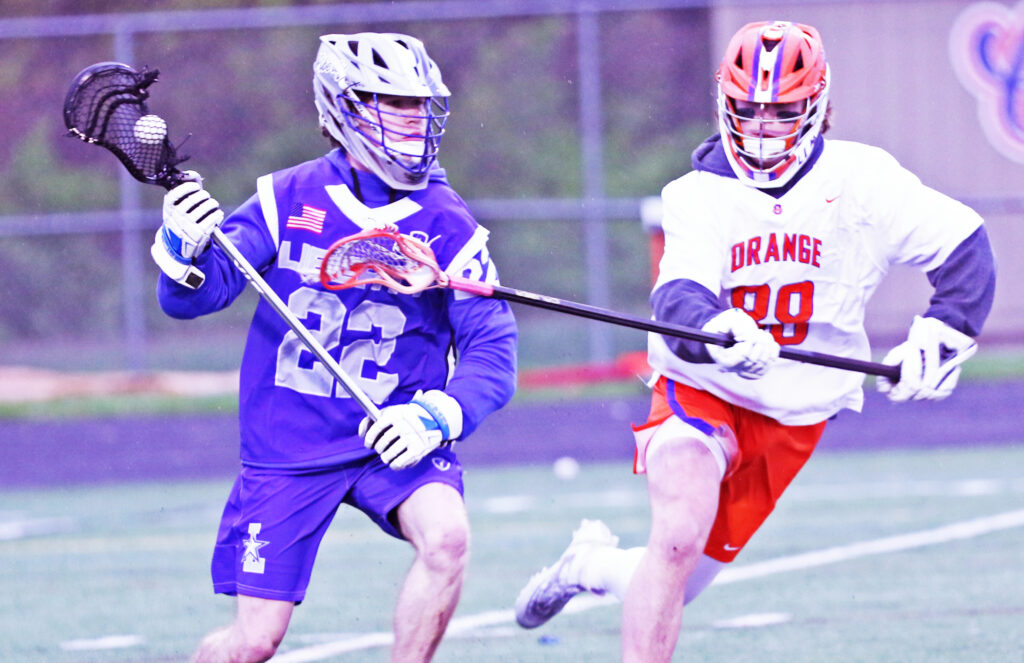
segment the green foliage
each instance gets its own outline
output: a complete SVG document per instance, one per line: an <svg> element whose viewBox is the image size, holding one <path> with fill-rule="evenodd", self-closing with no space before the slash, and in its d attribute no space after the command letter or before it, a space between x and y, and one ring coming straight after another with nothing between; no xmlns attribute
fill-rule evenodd
<svg viewBox="0 0 1024 663"><path fill-rule="evenodd" d="M6 213L39 211L56 212L80 210L84 208L112 208L117 206L118 179L109 173L75 167L61 160L57 155L50 122L40 118L28 129L0 179L0 212Z"/></svg>
<svg viewBox="0 0 1024 663"><path fill-rule="evenodd" d="M445 139L444 163L452 173L452 181L464 197L567 197L580 195L580 163L572 32L570 23L561 19L508 20L500 31L486 25L471 67L444 69L453 91L451 128Z"/></svg>
<svg viewBox="0 0 1024 663"><path fill-rule="evenodd" d="M690 170L690 153L714 128L711 123L712 107L712 65L708 56L707 17L704 10L641 12L609 16L603 25L602 62L605 120L606 190L611 197L656 195L666 183Z"/></svg>
<svg viewBox="0 0 1024 663"><path fill-rule="evenodd" d="M118 237L110 235L71 235L0 238L0 272L15 276L5 279L0 290L0 308L4 313L0 320L0 341L22 338L42 339L67 336L71 338L101 334L119 327L120 295L118 288L117 261L108 257L111 251L110 242L118 242Z"/></svg>
<svg viewBox="0 0 1024 663"><path fill-rule="evenodd" d="M220 413L237 411L238 396L233 394L213 397L190 398L141 394L137 395L101 396L83 398L72 398L30 403L0 403L0 419L10 418L52 420L51 419L137 416L144 413L159 414L184 413Z"/></svg>

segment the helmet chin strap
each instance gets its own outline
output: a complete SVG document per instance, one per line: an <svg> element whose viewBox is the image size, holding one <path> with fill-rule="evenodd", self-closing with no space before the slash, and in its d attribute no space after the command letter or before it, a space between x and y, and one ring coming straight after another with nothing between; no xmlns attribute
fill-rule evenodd
<svg viewBox="0 0 1024 663"><path fill-rule="evenodd" d="M744 135L742 144L743 148L742 157L754 168L760 170L770 169L786 158L787 154L787 137L764 136L763 127L758 135Z"/></svg>
<svg viewBox="0 0 1024 663"><path fill-rule="evenodd" d="M426 140L415 138L397 139L392 139L385 134L382 140L382 144L390 151L394 153L400 158L404 158L411 161L418 160L424 155L426 147Z"/></svg>
<svg viewBox="0 0 1024 663"><path fill-rule="evenodd" d="M756 140L758 149L756 151L759 156L759 160L763 163L783 156L786 149L786 138L760 138Z"/></svg>

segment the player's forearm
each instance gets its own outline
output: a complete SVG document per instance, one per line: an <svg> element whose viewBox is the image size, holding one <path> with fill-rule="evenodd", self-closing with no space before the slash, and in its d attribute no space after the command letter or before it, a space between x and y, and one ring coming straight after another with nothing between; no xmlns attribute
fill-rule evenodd
<svg viewBox="0 0 1024 663"><path fill-rule="evenodd" d="M459 354L455 372L444 391L458 400L463 409L464 420L462 438L467 437L488 415L506 405L514 394L516 386L517 344L517 328L508 303L478 298L463 302L459 307L472 309L457 315L460 322L456 327L456 344Z"/></svg>
<svg viewBox="0 0 1024 663"><path fill-rule="evenodd" d="M979 334L992 306L996 279L996 271L994 258L986 231L983 225L960 244L941 266L928 273L929 282L936 288L925 316L938 318L954 329L973 337Z"/></svg>
<svg viewBox="0 0 1024 663"><path fill-rule="evenodd" d="M215 242L211 242L207 249L193 259L193 264L205 275L205 282L197 289L186 288L161 274L157 289L158 300L164 312L169 316L180 319L190 319L227 308L244 289L247 282L243 274L234 264L232 259ZM221 226L225 238L261 273L276 258L276 248L270 238L255 195L226 219Z"/></svg>
<svg viewBox="0 0 1024 663"><path fill-rule="evenodd" d="M182 286L162 274L158 283L158 299L164 312L171 317L182 319L190 319L227 308L245 288L246 280L241 271L235 267L232 260L219 246L211 245L207 250L194 259L193 264L205 274L205 280L199 288L194 290ZM238 227L229 226L230 220L224 226L226 236L259 270L268 262L265 256L259 255Z"/></svg>
<svg viewBox="0 0 1024 663"><path fill-rule="evenodd" d="M650 300L655 319L659 321L700 329L713 317L725 309L719 303L716 295L694 281L686 279L678 279L661 284L651 295ZM712 359L704 343L666 336L664 340L675 355L686 361L693 363L711 363Z"/></svg>
<svg viewBox="0 0 1024 663"><path fill-rule="evenodd" d="M190 289L175 282L164 274L160 275L157 287L157 298L162 309L168 316L179 319L191 319L226 308L245 287L245 281L240 272L224 262L210 259L199 259L195 262L207 277L199 289ZM207 254L213 254L212 248Z"/></svg>
<svg viewBox="0 0 1024 663"><path fill-rule="evenodd" d="M508 359L509 348L505 348L504 358L493 357L494 361L477 361L474 366L465 370L446 387L445 391L458 401L463 411L463 431L460 439L466 439L480 424L485 418L508 403L514 394L516 385L516 371L514 365L514 352L511 364Z"/></svg>

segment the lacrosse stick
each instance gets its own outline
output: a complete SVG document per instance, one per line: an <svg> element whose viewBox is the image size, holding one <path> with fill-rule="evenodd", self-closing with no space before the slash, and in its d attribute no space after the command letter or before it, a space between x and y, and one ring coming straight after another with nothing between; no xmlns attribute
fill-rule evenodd
<svg viewBox="0 0 1024 663"><path fill-rule="evenodd" d="M411 294L432 288L445 288L556 311L613 324L726 347L734 343L732 338L724 334L706 332L694 328L651 320L588 305L450 275L441 270L429 246L409 236L400 234L395 226L368 230L340 239L329 248L321 264L321 283L326 289L337 290L368 284L380 284L402 293ZM899 381L900 367L804 350L782 347L780 357L802 362L885 377L895 382Z"/></svg>
<svg viewBox="0 0 1024 663"><path fill-rule="evenodd" d="M142 182L161 186L169 190L188 179L176 166L189 157L179 157L167 136L166 122L158 116L149 113L145 102L149 95L148 88L157 80L158 70L137 72L128 65L114 62L104 62L87 67L74 78L66 97L63 112L69 134L91 144L102 146L117 156L132 176ZM215 228L211 235L214 242L228 255L250 283L366 413L372 419L379 419L379 409L305 327L219 228Z"/></svg>

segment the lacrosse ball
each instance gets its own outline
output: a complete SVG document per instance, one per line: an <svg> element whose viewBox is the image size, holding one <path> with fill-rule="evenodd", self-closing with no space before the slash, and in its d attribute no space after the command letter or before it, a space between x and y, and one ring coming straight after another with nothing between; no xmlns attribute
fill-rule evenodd
<svg viewBox="0 0 1024 663"><path fill-rule="evenodd" d="M152 145L161 143L167 135L167 129L165 121L159 116L150 114L140 117L136 122L134 126L134 136L139 142Z"/></svg>
<svg viewBox="0 0 1024 663"><path fill-rule="evenodd" d="M568 456L564 456L557 459L553 465L553 471L556 477L562 480L572 480L577 476L580 470L580 466L577 460Z"/></svg>
<svg viewBox="0 0 1024 663"><path fill-rule="evenodd" d="M422 290L427 288L434 284L436 277L433 271L425 266L421 267L404 275L407 282L412 286L418 290Z"/></svg>

